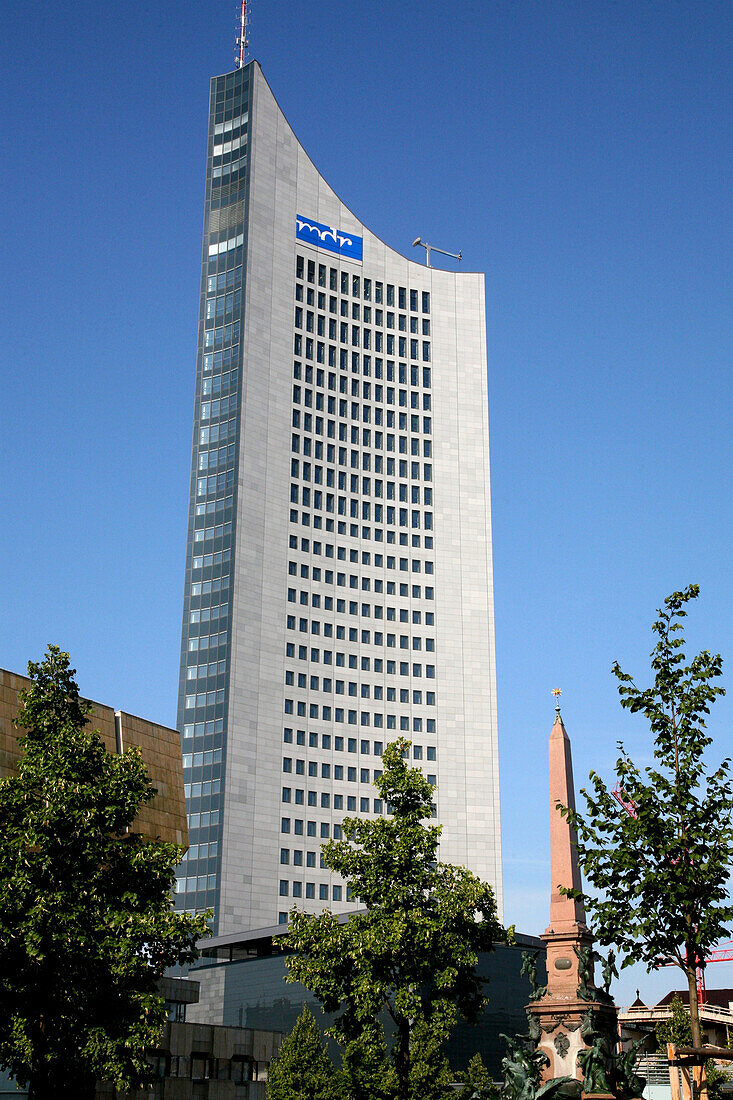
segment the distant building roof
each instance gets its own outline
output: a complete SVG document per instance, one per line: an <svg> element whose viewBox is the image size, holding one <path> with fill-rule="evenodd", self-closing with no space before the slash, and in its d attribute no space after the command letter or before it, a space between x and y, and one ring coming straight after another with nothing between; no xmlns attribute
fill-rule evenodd
<svg viewBox="0 0 733 1100"><path fill-rule="evenodd" d="M728 1008L733 1001L733 989L706 989L705 994L705 1003L718 1006L724 1008ZM674 990L666 994L664 998L658 1002L658 1006L665 1006L670 1004L675 996L685 1005L689 1004L689 990Z"/></svg>

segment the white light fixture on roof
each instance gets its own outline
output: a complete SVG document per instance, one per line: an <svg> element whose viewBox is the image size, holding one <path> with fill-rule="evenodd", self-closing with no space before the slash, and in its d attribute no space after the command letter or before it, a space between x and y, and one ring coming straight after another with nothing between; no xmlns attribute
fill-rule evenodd
<svg viewBox="0 0 733 1100"><path fill-rule="evenodd" d="M422 241L421 237L417 237L413 242L413 247L421 246L425 248L426 252L426 263L427 267L431 267L430 258L431 251L435 251L460 261L462 260L462 252L460 251L456 254L448 252L435 246L431 246L426 242Z"/></svg>

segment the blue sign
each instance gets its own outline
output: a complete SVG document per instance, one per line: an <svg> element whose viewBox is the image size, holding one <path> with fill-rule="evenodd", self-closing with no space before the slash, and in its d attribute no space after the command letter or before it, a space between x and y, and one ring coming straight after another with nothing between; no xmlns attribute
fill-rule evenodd
<svg viewBox="0 0 733 1100"><path fill-rule="evenodd" d="M338 254L344 257L360 261L363 259L363 238L340 230L334 227L322 224L298 215L296 219L296 239L316 246Z"/></svg>

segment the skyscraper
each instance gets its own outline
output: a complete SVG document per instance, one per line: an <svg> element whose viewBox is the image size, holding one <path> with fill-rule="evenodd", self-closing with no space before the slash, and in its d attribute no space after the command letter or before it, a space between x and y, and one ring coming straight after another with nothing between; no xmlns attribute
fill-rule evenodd
<svg viewBox="0 0 733 1100"><path fill-rule="evenodd" d="M410 759L436 783L436 815L443 827L441 859L466 865L493 884L501 912L501 872L483 275L430 269L393 251L353 215L320 175L295 137L256 62L211 81L198 351L179 702L191 848L179 871L177 906L214 909L218 935L283 922L291 906L347 912L354 907L342 882L320 865L320 844L338 835L344 815L386 813L372 784L384 745L400 735L411 739Z"/></svg>

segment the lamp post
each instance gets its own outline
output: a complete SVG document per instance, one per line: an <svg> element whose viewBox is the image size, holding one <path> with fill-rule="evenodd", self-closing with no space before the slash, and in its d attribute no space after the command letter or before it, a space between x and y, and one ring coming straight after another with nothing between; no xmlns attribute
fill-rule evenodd
<svg viewBox="0 0 733 1100"><path fill-rule="evenodd" d="M456 254L446 251L435 246L432 246L418 237L413 242L413 247L422 246L426 251L426 263L427 267L431 267L430 258L431 251L435 251L460 261L462 260L462 252L460 251Z"/></svg>

